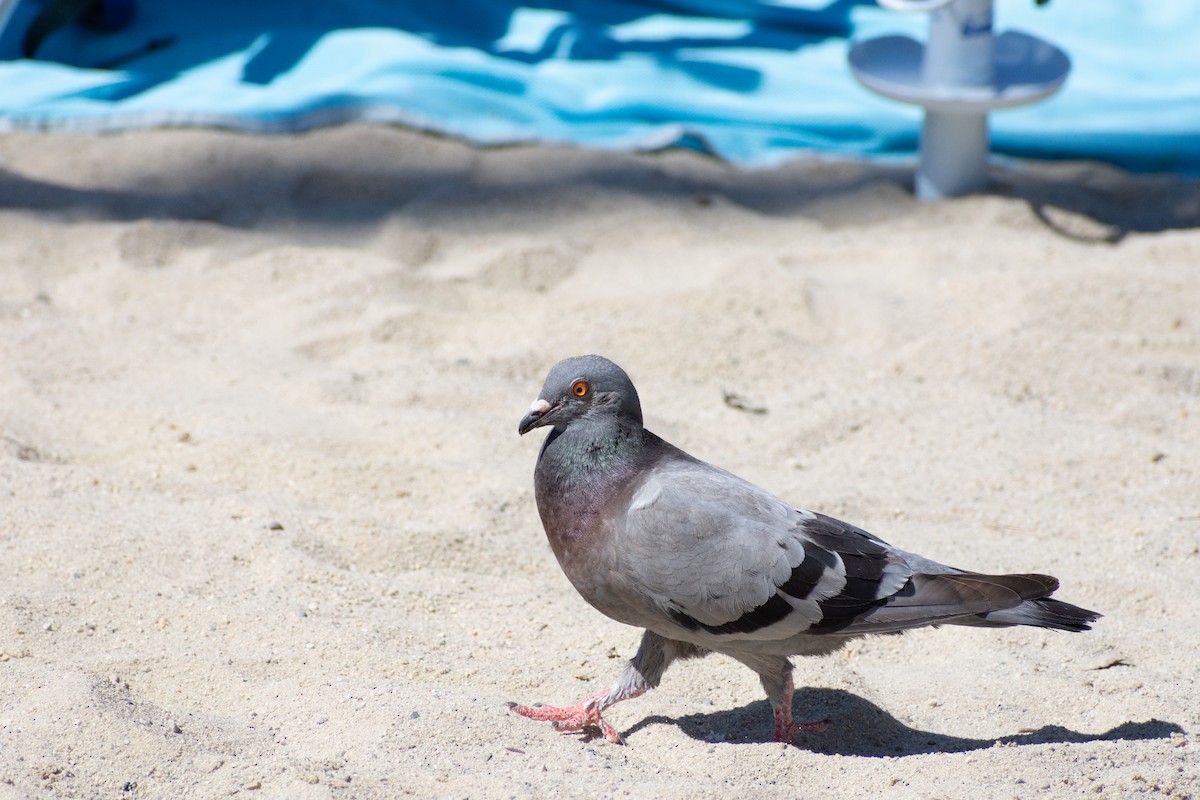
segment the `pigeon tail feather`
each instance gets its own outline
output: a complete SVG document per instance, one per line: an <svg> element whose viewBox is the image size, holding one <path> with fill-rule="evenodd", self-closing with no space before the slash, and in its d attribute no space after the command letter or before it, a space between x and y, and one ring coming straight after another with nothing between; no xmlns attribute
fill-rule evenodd
<svg viewBox="0 0 1200 800"><path fill-rule="evenodd" d="M974 617L954 621L958 624L988 627L1031 626L1071 632L1079 632L1091 630L1091 624L1102 617L1102 614L1051 598L1039 598L1025 601L1014 608L980 614Z"/></svg>

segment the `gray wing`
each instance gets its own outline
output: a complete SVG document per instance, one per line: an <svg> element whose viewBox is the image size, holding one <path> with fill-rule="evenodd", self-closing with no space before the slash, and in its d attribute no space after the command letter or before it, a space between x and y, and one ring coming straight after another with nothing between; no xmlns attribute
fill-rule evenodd
<svg viewBox="0 0 1200 800"><path fill-rule="evenodd" d="M1037 575L984 576L957 570L893 547L865 531L832 518L793 507L751 483L702 462L679 458L660 461L637 486L615 533L625 572L642 596L668 620L697 638L716 644L737 641L779 641L801 634L886 632L956 620L1019 606L1029 598L1045 598L1058 586L1054 578Z"/></svg>

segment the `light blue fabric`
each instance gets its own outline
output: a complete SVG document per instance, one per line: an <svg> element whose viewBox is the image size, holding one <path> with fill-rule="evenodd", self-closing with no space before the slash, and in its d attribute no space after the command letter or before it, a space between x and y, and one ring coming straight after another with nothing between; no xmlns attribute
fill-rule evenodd
<svg viewBox="0 0 1200 800"><path fill-rule="evenodd" d="M0 42L0 118L0 130L58 129L92 131L163 125L207 125L280 133L353 120L399 123L488 145L538 141L617 149L700 148L737 165L766 168L802 153L882 157L913 155L921 112L874 96L853 82L845 59L849 40L900 31L924 39L926 17L896 13L857 0L639 0L544 0L522 4L501 0L139 0L133 23L119 32L101 33L72 26L53 33L34 61L17 59L21 33L40 3L23 0ZM1200 174L1200 4L1191 0L1056 0L1041 9L1028 0L997 0L997 29L1021 29L1056 43L1070 55L1074 68L1063 91L1041 104L992 115L993 152L1026 157L1102 159L1135 170Z"/></svg>

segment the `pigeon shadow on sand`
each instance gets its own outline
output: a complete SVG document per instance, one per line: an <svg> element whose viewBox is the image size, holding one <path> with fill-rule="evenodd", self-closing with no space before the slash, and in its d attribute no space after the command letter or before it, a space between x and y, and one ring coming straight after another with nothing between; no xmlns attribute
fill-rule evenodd
<svg viewBox="0 0 1200 800"><path fill-rule="evenodd" d="M1127 722L1102 733L1084 733L1054 724L994 738L964 738L909 727L878 706L844 690L812 688L796 691L795 708L799 720L827 718L831 721L823 733L801 735L796 742L797 747L816 753L869 757L893 757L937 753L956 753L987 749L1001 745L1015 746L1063 743L1164 739L1185 731L1179 724L1153 719L1143 722ZM641 729L656 724L673 724L693 739L713 743L762 743L771 740L771 711L767 701L761 700L736 709L688 715L676 718L657 716L647 717L622 733L629 739Z"/></svg>

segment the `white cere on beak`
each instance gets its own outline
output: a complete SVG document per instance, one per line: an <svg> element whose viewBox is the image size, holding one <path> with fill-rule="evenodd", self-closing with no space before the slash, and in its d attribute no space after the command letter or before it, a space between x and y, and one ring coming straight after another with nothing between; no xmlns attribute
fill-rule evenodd
<svg viewBox="0 0 1200 800"><path fill-rule="evenodd" d="M534 414L542 414L550 409L550 404L544 399L539 398L530 405L529 413Z"/></svg>

